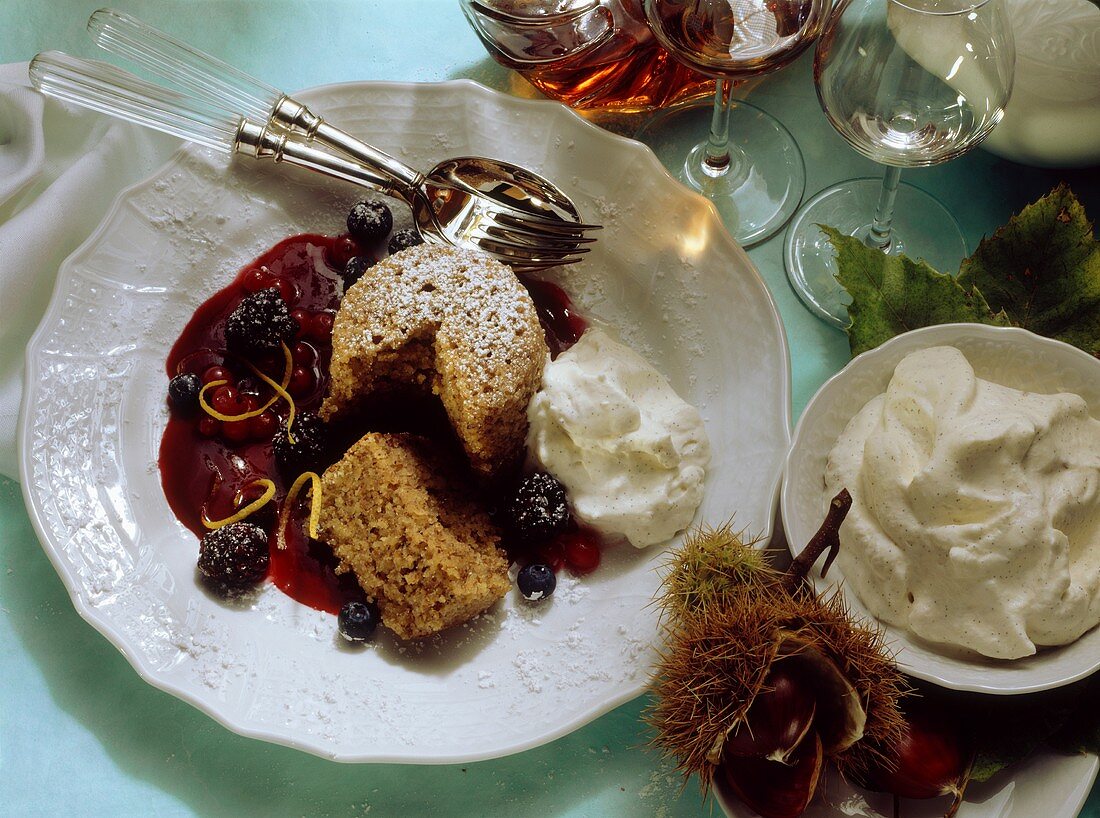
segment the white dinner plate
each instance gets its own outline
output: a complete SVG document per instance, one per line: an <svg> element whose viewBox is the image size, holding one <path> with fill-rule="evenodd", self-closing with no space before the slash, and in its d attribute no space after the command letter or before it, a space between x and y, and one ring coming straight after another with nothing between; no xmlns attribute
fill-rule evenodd
<svg viewBox="0 0 1100 818"><path fill-rule="evenodd" d="M530 608L513 593L487 614L413 652L383 638L363 651L341 646L333 617L299 605L269 585L231 605L202 591L195 578L196 538L176 521L162 493L156 457L165 423L165 360L170 346L198 304L231 281L238 269L283 237L300 232L338 233L357 192L292 169L264 167L187 147L151 178L123 192L99 230L63 264L49 311L28 347L21 435L21 477L31 520L80 613L123 652L143 678L202 709L234 731L344 761L460 762L506 755L563 735L643 692L654 653L656 570L665 549L611 548L598 572L580 580L563 578L551 603ZM673 181L646 147L595 128L557 103L512 99L465 80L439 84L350 84L320 88L301 96L329 119L421 169L454 155L481 154L518 162L552 178L574 199L584 220L605 224L591 256L559 277L582 311L615 327L704 415L714 455L698 520L719 525L736 513L736 524L770 535L781 464L789 442L789 359L784 333L772 299L746 254L731 239L708 202Z"/></svg>

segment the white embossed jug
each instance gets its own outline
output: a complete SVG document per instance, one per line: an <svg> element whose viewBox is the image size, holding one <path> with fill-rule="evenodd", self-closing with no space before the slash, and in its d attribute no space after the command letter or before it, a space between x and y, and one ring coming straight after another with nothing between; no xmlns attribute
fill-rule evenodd
<svg viewBox="0 0 1100 818"><path fill-rule="evenodd" d="M1017 56L1014 90L1002 121L982 146L998 155L1021 163L1049 167L1082 167L1100 164L1100 8L1089 0L1007 0L1015 37Z"/></svg>

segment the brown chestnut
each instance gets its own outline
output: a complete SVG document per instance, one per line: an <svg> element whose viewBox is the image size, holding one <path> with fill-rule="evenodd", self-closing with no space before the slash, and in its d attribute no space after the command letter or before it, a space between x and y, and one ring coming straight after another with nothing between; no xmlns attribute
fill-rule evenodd
<svg viewBox="0 0 1100 818"><path fill-rule="evenodd" d="M816 733L810 732L791 755L786 764L759 757L740 757L724 754L715 772L751 810L755 810L763 818L798 818L808 806L813 797L822 773L824 755L821 742Z"/></svg>

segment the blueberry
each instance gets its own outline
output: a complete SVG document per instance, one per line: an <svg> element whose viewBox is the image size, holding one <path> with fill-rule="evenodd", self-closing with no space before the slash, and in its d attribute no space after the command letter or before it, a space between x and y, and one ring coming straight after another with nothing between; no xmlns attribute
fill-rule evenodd
<svg viewBox="0 0 1100 818"><path fill-rule="evenodd" d="M352 207L347 218L347 225L348 231L356 241L362 244L370 244L378 242L388 236L393 226L393 220L391 211L384 203L373 201L360 201Z"/></svg>
<svg viewBox="0 0 1100 818"><path fill-rule="evenodd" d="M409 229L404 229L395 232L388 242L388 252L391 255L411 247L418 245L423 244L423 240L415 230Z"/></svg>
<svg viewBox="0 0 1100 818"><path fill-rule="evenodd" d="M528 543L537 544L564 530L570 519L565 490L561 483L548 473L537 472L524 479L511 497L506 507L507 523L512 533Z"/></svg>
<svg viewBox="0 0 1100 818"><path fill-rule="evenodd" d="M198 567L204 576L229 588L241 588L259 581L266 575L269 565L268 535L262 528L249 522L242 521L228 524L205 534L200 543Z"/></svg>
<svg viewBox="0 0 1100 818"><path fill-rule="evenodd" d="M522 568L518 573L517 582L519 589L524 598L529 601L539 601L552 595L556 587L556 577L552 568L548 565L537 563L532 563Z"/></svg>
<svg viewBox="0 0 1100 818"><path fill-rule="evenodd" d="M371 637L379 624L380 616L377 606L372 603L357 602L353 601L343 605L338 615L338 629L341 636L351 642L360 642L365 641Z"/></svg>
<svg viewBox="0 0 1100 818"><path fill-rule="evenodd" d="M362 277L366 270L372 266L374 262L370 257L364 256L356 256L350 258L341 274L341 278L343 279L345 292Z"/></svg>
<svg viewBox="0 0 1100 818"><path fill-rule="evenodd" d="M184 373L176 376L171 379L168 386L168 397L171 408L184 414L193 413L199 406L198 397L202 387L201 379L194 373Z"/></svg>

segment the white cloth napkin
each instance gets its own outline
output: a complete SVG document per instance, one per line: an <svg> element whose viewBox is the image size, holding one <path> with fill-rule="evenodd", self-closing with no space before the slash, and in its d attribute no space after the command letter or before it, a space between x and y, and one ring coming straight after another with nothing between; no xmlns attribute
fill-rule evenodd
<svg viewBox="0 0 1100 818"><path fill-rule="evenodd" d="M30 88L26 62L0 66L0 473L18 479L17 421L22 390L25 347L47 308L60 263L87 238L103 218L120 190L150 174L181 144L179 140L45 98Z"/></svg>

